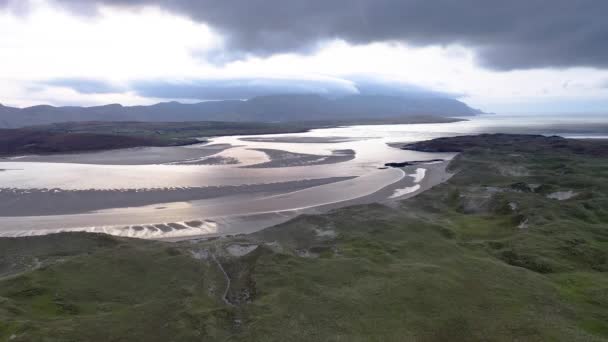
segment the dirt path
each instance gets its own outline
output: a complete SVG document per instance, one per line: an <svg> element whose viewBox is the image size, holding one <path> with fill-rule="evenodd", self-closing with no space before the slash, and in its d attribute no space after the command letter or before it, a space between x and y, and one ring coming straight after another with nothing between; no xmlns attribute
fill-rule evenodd
<svg viewBox="0 0 608 342"><path fill-rule="evenodd" d="M228 293L231 285L231 281L230 278L225 270L221 264L217 259L215 255L216 254L210 253L211 257L218 266L221 271L224 275L226 280L226 286L224 292L222 296L222 300L229 306L236 306L228 300Z"/></svg>

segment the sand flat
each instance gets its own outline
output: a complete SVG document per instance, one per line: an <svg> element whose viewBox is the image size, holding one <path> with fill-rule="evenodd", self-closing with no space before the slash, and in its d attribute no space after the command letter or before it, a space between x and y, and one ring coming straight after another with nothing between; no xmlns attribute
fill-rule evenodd
<svg viewBox="0 0 608 342"><path fill-rule="evenodd" d="M0 168L16 170L0 173L0 221L0 235L8 236L46 234L54 232L78 230L144 238L177 240L186 238L251 232L283 222L303 213L318 213L348 205L387 201L396 190L420 184L420 189L397 199L413 196L441 180L442 164L417 166L420 170L413 168L379 170L386 162L438 159L450 160L454 153L435 154L403 150L387 145L395 138L382 132L371 138L366 135L374 132L366 128L353 128L354 136L320 136L320 131L303 134L290 135L294 142L268 135L249 139L237 136L212 138L211 143L178 148L117 150L91 154L33 157L0 161Z"/></svg>
<svg viewBox="0 0 608 342"><path fill-rule="evenodd" d="M253 149L264 153L269 157L270 161L262 163L246 166L248 168L275 168L301 166L310 166L332 164L346 162L354 159L356 154L354 150L334 150L331 155L321 155L297 153L279 150L269 149Z"/></svg>
<svg viewBox="0 0 608 342"><path fill-rule="evenodd" d="M115 208L139 207L156 204L179 202L186 202L207 199L218 199L222 197L241 195L258 196L286 193L327 184L353 179L355 177L336 177L332 178L314 179L288 182L233 186L174 188L124 189L98 190L94 189L84 190L38 189L0 189L0 224L3 216L42 216L76 214Z"/></svg>
<svg viewBox="0 0 608 342"><path fill-rule="evenodd" d="M146 165L172 163L206 157L212 156L232 147L226 144L201 144L187 146L165 147L140 147L114 150L80 153L41 155L33 155L14 157L6 160L25 162L58 163L91 164L94 165Z"/></svg>

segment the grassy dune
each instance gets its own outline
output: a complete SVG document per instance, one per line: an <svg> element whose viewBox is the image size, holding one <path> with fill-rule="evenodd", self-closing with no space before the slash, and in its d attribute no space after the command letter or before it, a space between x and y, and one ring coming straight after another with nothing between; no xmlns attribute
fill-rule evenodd
<svg viewBox="0 0 608 342"><path fill-rule="evenodd" d="M456 174L449 182L391 208L379 205L344 208L322 216L303 216L285 224L250 235L176 244L122 239L100 235L68 234L32 238L0 239L0 339L15 341L225 341L607 341L608 335L608 161L604 141L582 146L577 142L539 138L483 136L465 149L450 166ZM551 193L573 191L574 197L562 201L550 198ZM259 246L246 255L236 256L235 246L247 247ZM222 268L231 280L225 299L227 281Z"/></svg>

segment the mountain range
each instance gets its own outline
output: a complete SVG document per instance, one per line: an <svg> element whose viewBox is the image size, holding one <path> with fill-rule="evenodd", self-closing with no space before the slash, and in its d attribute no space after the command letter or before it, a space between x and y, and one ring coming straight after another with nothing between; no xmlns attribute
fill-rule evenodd
<svg viewBox="0 0 608 342"><path fill-rule="evenodd" d="M370 119L398 118L417 115L454 116L468 116L482 113L457 100L443 97L421 96L355 95L336 98L327 98L320 95L293 94L291 95L273 95L256 97L246 100L211 101L189 104L174 102L166 102L148 106L123 106L118 104L90 107L56 107L48 105L41 105L24 108L9 107L0 105L0 128L15 128L64 122L103 121L183 122L188 121L280 122L335 120Z"/></svg>

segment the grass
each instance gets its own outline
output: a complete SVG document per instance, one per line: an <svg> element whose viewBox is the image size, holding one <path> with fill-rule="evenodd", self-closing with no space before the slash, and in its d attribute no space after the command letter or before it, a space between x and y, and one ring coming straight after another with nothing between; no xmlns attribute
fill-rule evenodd
<svg viewBox="0 0 608 342"><path fill-rule="evenodd" d="M229 314L220 301L208 292L208 287L217 286L215 270L189 256L158 243L128 240L117 240L113 244L96 248L84 253L62 258L35 271L1 281L0 290L3 305L0 314L11 316L11 320L2 319L5 325L0 331L0 336L6 339L10 336L24 334L22 340L66 341L125 340L146 340L151 336L156 340L188 340L225 334L225 328L218 331ZM80 234L70 234L55 237L66 245L74 244L75 239L100 239L105 237ZM211 327L205 326L214 322ZM37 257L45 258L44 254Z"/></svg>
<svg viewBox="0 0 608 342"><path fill-rule="evenodd" d="M0 340L33 341L451 341L608 341L608 159L578 151L518 148L519 144L489 148L489 142L481 141L473 150L466 149L450 167L458 173L448 182L392 208L376 204L340 209L325 215L303 216L288 223L252 234L205 241L170 244L85 234L62 234L43 237L0 240L1 273L6 277L0 281ZM194 259L191 252L215 255L231 279L227 306L221 298L227 282L212 258ZM225 247L236 243L259 245L256 250L242 257L230 256ZM579 195L563 202L547 198L551 192L570 189Z"/></svg>

